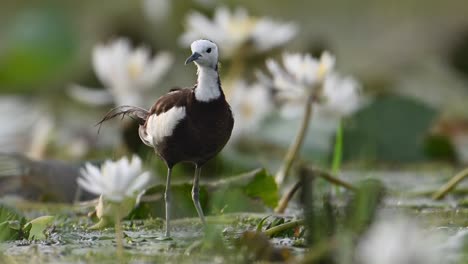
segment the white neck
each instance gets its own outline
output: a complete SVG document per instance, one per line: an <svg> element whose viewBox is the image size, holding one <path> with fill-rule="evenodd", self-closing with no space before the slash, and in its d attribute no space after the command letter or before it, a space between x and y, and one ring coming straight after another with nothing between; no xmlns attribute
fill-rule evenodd
<svg viewBox="0 0 468 264"><path fill-rule="evenodd" d="M212 68L204 66L197 65L198 67L198 81L197 87L195 90L195 97L198 101L207 102L215 99L219 97L221 93L218 81L218 72Z"/></svg>

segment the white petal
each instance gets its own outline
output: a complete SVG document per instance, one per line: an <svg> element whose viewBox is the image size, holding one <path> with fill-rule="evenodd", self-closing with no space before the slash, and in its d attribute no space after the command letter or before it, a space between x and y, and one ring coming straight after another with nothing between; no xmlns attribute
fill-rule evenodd
<svg viewBox="0 0 468 264"><path fill-rule="evenodd" d="M252 34L253 36L253 40L257 50L261 52L266 51L279 46L283 45L287 42L291 40L297 33L297 27L295 24L291 23L284 24L275 22L271 20L267 19L262 19L258 21ZM271 32L275 32L275 34L271 34Z"/></svg>
<svg viewBox="0 0 468 264"><path fill-rule="evenodd" d="M255 131L259 128L262 122L271 111L273 107L270 91L264 86L260 84L248 85L243 81L237 81L232 88L232 93L229 101L236 121L234 125L233 133L230 138L234 141L240 138L240 136L246 135Z"/></svg>
<svg viewBox="0 0 468 264"><path fill-rule="evenodd" d="M71 84L67 89L67 93L75 100L86 104L99 106L102 105L111 104L113 101L113 96L106 90L90 88L76 84Z"/></svg>
<svg viewBox="0 0 468 264"><path fill-rule="evenodd" d="M133 183L129 186L126 192L127 195L129 196L133 196L138 194L146 188L151 179L151 175L149 172L145 172L143 173L134 179Z"/></svg>
<svg viewBox="0 0 468 264"><path fill-rule="evenodd" d="M82 175L92 183L100 186L100 187L104 186L104 177L103 177L99 168L95 166L90 163L86 163L84 169L81 169Z"/></svg>
<svg viewBox="0 0 468 264"><path fill-rule="evenodd" d="M78 186L79 184L82 188L88 192L98 195L101 195L103 191L104 190L100 189L98 185L95 185L89 182L82 178L78 178L77 180Z"/></svg>
<svg viewBox="0 0 468 264"><path fill-rule="evenodd" d="M173 64L174 58L169 52L160 52L145 66L145 70L141 79L141 86L145 88L151 87L160 81L165 74L166 74Z"/></svg>
<svg viewBox="0 0 468 264"><path fill-rule="evenodd" d="M326 52L323 52L320 58L320 63L318 73L320 79L322 79L326 78L327 75L333 71L335 63L335 57L331 55L328 51L324 51Z"/></svg>

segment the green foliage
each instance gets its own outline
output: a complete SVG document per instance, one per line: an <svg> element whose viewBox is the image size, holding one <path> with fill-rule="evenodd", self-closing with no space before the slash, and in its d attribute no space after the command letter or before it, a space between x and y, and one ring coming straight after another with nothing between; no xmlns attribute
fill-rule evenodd
<svg viewBox="0 0 468 264"><path fill-rule="evenodd" d="M17 212L10 208L0 204L0 242L5 241L24 239L34 240L41 240L46 239L45 231L52 223L55 217L51 216L44 216L34 219L27 223L25 218Z"/></svg>
<svg viewBox="0 0 468 264"><path fill-rule="evenodd" d="M0 86L4 89L6 88L25 91L29 91L32 89L37 89L41 82L49 82L60 76L59 73L63 73L73 56L76 46L75 34L74 34L68 17L57 10L50 8L42 8L40 9L29 9L15 16L11 22L6 35L2 42L4 48L0 50Z"/></svg>
<svg viewBox="0 0 468 264"><path fill-rule="evenodd" d="M364 231L370 224L373 220L379 205L384 194L384 188L383 183L379 181L374 179L369 179L363 181L357 185L358 187L356 193L351 202L348 206L346 218L345 228L353 233L357 233L358 234Z"/></svg>
<svg viewBox="0 0 468 264"><path fill-rule="evenodd" d="M427 158L424 152L424 139L437 113L435 110L417 101L407 98L396 96L387 96L375 99L369 106L359 112L344 124L344 137L346 140L343 145L343 159L348 161L358 159L395 162L414 162L424 160Z"/></svg>
<svg viewBox="0 0 468 264"><path fill-rule="evenodd" d="M274 180L274 177L268 173L265 169L258 172L252 180L252 181L247 184L244 188L245 194L251 198L259 198L269 207L274 208L277 206L279 198L278 193L278 188Z"/></svg>
<svg viewBox="0 0 468 264"><path fill-rule="evenodd" d="M217 214L221 213L247 211L263 211L265 206L273 208L278 204L278 189L273 177L264 169L257 169L246 173L228 178L210 182L201 182L200 187L200 202L206 213ZM192 216L196 216L197 214L192 201L191 194L192 182L175 182L171 184L173 216L176 218ZM131 214L131 219L141 218L145 218L149 216L158 217L164 217L164 202L162 198L165 190L165 185L161 184L151 188L145 193L148 195L161 195L161 199L153 202L144 202L135 210Z"/></svg>
<svg viewBox="0 0 468 264"><path fill-rule="evenodd" d="M256 230L257 232L261 232L263 229L263 227L266 221L270 216L270 215L267 216L261 219L259 223L257 225Z"/></svg>
<svg viewBox="0 0 468 264"><path fill-rule="evenodd" d="M336 130L335 141L332 159L331 173L336 176L340 170L343 156L343 128L341 120L340 119L338 126Z"/></svg>
<svg viewBox="0 0 468 264"><path fill-rule="evenodd" d="M426 138L424 146L425 153L432 159L436 160L440 160L452 162L456 162L457 158L456 151L452 143L448 137L443 135L439 135L435 134L436 135L431 135Z"/></svg>
<svg viewBox="0 0 468 264"><path fill-rule="evenodd" d="M22 226L26 219L17 212L11 208L7 207L3 205L0 205L0 241L6 241L20 239L22 235Z"/></svg>
<svg viewBox="0 0 468 264"><path fill-rule="evenodd" d="M6 206L0 204L0 222L11 221L20 221L24 218L20 214L13 209Z"/></svg>
<svg viewBox="0 0 468 264"><path fill-rule="evenodd" d="M46 236L45 231L53 222L55 218L52 216L43 216L36 218L27 223L25 226L26 229L29 229L29 233L28 238L30 240L42 240L46 239Z"/></svg>

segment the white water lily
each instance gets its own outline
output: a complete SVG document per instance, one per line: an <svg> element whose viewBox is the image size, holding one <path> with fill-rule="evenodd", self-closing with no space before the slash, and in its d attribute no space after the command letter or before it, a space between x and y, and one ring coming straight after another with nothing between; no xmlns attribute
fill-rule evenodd
<svg viewBox="0 0 468 264"><path fill-rule="evenodd" d="M283 45L292 39L297 33L297 26L293 23L281 23L265 17L259 18L250 16L244 8L237 8L231 12L225 7L219 7L214 11L213 21L198 12L193 12L188 15L186 24L187 28L186 32L179 38L182 45L187 46L196 39L205 38L216 42L222 49L222 55L226 58L231 58L237 52L247 44L251 44L253 49L249 52L264 52Z"/></svg>
<svg viewBox="0 0 468 264"><path fill-rule="evenodd" d="M424 231L411 219L404 217L387 217L378 221L372 226L357 247L357 257L359 263L368 264L418 264L445 263L442 259L442 255L439 249L439 238Z"/></svg>
<svg viewBox="0 0 468 264"><path fill-rule="evenodd" d="M267 60L266 65L272 76L272 81L273 87L276 91L277 98L280 100L295 100L299 98L306 98L310 94L320 95L319 91L321 84L334 69L335 59L330 53L324 52L319 59L313 57L309 54L299 54L283 53L283 68L275 60L271 59Z"/></svg>
<svg viewBox="0 0 468 264"><path fill-rule="evenodd" d="M3 113L0 117L0 146L1 152L21 153L25 154L29 157L38 159L41 158L45 151L50 138L50 134L54 127L54 123L52 117L43 108L39 103L20 96L4 96L0 97L0 112Z"/></svg>
<svg viewBox="0 0 468 264"><path fill-rule="evenodd" d="M325 102L319 104L316 110L318 114L336 116L346 116L351 114L361 107L362 103L361 91L361 87L357 80L350 76L342 76L337 73L332 73L327 76L324 82L323 91L323 95Z"/></svg>
<svg viewBox="0 0 468 264"><path fill-rule="evenodd" d="M104 104L113 101L117 105L131 105L142 106L144 103L144 93L150 88L160 81L170 68L173 62L173 56L167 52L161 52L151 58L150 51L147 47L142 46L132 49L129 39L123 38L119 38L108 44L100 44L95 47L93 51L93 67L96 74L105 87L107 91L98 90L76 85L70 87L69 92L75 99L92 104Z"/></svg>
<svg viewBox="0 0 468 264"><path fill-rule="evenodd" d="M303 105L307 100L308 96L313 96L314 100L311 102L315 105L313 115L317 117L337 117L337 118L351 114L362 106L362 100L360 92L361 88L360 84L353 78L349 76L343 76L334 71L335 59L329 52L324 52L320 58L315 58L308 54L291 54L287 53L283 54L283 63L284 67L282 67L275 61L271 59L267 61L267 67L272 76L270 80L265 74L258 74L262 82L273 88L277 100L281 105L281 113L287 117L295 117L303 112Z"/></svg>
<svg viewBox="0 0 468 264"><path fill-rule="evenodd" d="M82 177L77 179L78 184L88 192L98 195L102 195L103 199L114 202L121 202L127 198L133 198L135 199L141 195L148 186L151 179L150 172L142 170L142 161L138 156L134 155L130 162L126 156L115 162L107 160L100 168L89 163L86 164L84 169L81 170Z"/></svg>
<svg viewBox="0 0 468 264"><path fill-rule="evenodd" d="M327 113L334 113L333 127L339 127L339 121L342 116L354 112L359 105L360 107L357 82L350 78L344 79L334 71L335 61L335 57L325 51L319 58L315 58L309 54L297 54L283 53L283 66L271 59L267 60L266 65L272 77L268 78L265 74L259 74L259 80L267 86L273 89L277 101L280 105L282 114L288 116L296 116L302 113L302 118L300 127L293 142L291 143L282 165L276 174L275 178L276 184L282 184L302 146L309 126L310 119Z"/></svg>
<svg viewBox="0 0 468 264"><path fill-rule="evenodd" d="M256 131L260 126L262 122L268 114L270 114L273 107L270 91L264 86L257 83L249 86L245 81L241 80L235 82L231 88L228 96L228 100L234 115L235 122L231 137L231 141L235 141L244 135L247 135Z"/></svg>

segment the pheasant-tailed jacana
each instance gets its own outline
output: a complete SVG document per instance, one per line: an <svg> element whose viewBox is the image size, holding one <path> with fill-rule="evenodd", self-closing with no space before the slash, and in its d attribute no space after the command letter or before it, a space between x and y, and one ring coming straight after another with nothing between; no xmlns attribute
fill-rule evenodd
<svg viewBox="0 0 468 264"><path fill-rule="evenodd" d="M138 107L128 106L122 106L112 109L98 124L120 115L128 115L139 123L139 134L142 141L147 145L154 148L155 152L166 164L168 168L165 194L166 218L166 236L170 236L170 226L171 196L170 187L172 167L180 162L189 162L195 164L195 174L193 182L192 197L195 207L201 220L205 225L205 220L199 199L199 182L201 167L221 150L229 140L234 122L233 116L229 105L226 101L221 86L218 70L218 46L210 40L196 40L191 45L192 55L186 60L185 65L194 62L198 69L198 80L193 88L175 89L157 99L149 111Z"/></svg>

